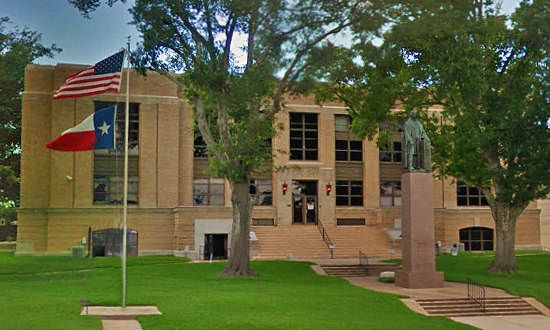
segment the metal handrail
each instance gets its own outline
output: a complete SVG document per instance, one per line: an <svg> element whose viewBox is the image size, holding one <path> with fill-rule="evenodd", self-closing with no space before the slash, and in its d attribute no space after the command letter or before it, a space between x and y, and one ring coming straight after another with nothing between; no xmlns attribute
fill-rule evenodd
<svg viewBox="0 0 550 330"><path fill-rule="evenodd" d="M316 225L321 234L323 239L327 246L330 252L331 258L332 259L333 259L333 255L334 245L331 240L328 234L328 233L321 222L320 219L317 218Z"/></svg>
<svg viewBox="0 0 550 330"><path fill-rule="evenodd" d="M368 261L369 263L368 256L363 253L361 252L363 251L359 251L359 265L362 266L368 266Z"/></svg>
<svg viewBox="0 0 550 330"><path fill-rule="evenodd" d="M482 286L473 282L470 278L467 278L467 283L468 299L472 300L481 306L483 312L486 312L486 305L485 288Z"/></svg>

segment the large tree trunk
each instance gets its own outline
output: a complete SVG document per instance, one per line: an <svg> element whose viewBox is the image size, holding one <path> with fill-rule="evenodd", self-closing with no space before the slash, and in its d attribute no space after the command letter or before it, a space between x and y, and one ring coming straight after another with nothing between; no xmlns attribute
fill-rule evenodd
<svg viewBox="0 0 550 330"><path fill-rule="evenodd" d="M249 180L242 180L231 183L232 192L233 222L231 237L231 248L228 263L220 275L229 276L243 276L249 277L257 275L249 268L249 231L251 204L249 193Z"/></svg>
<svg viewBox="0 0 550 330"><path fill-rule="evenodd" d="M496 226L496 253L492 264L489 269L489 272L506 273L513 273L519 270L515 255L515 240L517 220L524 208L512 207L497 202L494 209L492 211Z"/></svg>

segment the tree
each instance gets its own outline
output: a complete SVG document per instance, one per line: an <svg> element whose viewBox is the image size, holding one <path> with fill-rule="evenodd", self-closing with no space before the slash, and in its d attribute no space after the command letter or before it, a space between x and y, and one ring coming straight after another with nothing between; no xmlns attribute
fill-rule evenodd
<svg viewBox="0 0 550 330"><path fill-rule="evenodd" d="M165 0L147 1L137 0L131 9L135 24L144 38L138 53L138 62L140 67L183 72L180 79L184 86L184 95L194 110L196 123L207 146L211 175L224 178L229 182L232 192L233 219L231 253L224 275L252 276L253 272L249 269L249 231L251 206L249 184L252 174L269 164L272 158L271 148L266 148L268 141L275 134L274 123L275 115L282 109L285 95L306 91L310 86L315 72L313 64L329 63L336 48L328 38L356 26L362 26L360 36L365 37L377 31L385 19L377 10L379 5L357 0L350 1L318 0L279 1L221 0L214 1L198 0ZM101 4L101 0L69 0L86 16ZM111 6L117 0L107 0Z"/></svg>
<svg viewBox="0 0 550 330"><path fill-rule="evenodd" d="M384 90L363 88L358 93L368 93L379 114L394 106L393 100L398 100L406 110L421 109L437 104L444 106L441 115L429 118L433 149L434 169L441 175L450 175L481 189L489 204L496 227L496 254L489 271L509 273L519 270L514 254L517 219L532 200L545 197L550 191L550 59L550 0L523 1L515 13L509 17L499 14L497 5L487 0L436 1L426 0L404 3L399 8L400 12L384 37L384 41L377 51L379 55L375 68L370 68L367 75L359 75L363 81L369 80L370 86L383 86ZM358 95L355 86L332 85L340 95L353 101ZM360 109L355 116L359 121L370 114ZM346 75L334 77L340 82Z"/></svg>
<svg viewBox="0 0 550 330"><path fill-rule="evenodd" d="M25 67L36 59L45 56L51 57L56 52L61 50L54 45L48 47L41 45L41 34L27 29L7 28L11 23L7 17L0 17L0 149L0 203L12 201L15 205L19 205L19 187L21 140L21 98L24 87L23 83Z"/></svg>

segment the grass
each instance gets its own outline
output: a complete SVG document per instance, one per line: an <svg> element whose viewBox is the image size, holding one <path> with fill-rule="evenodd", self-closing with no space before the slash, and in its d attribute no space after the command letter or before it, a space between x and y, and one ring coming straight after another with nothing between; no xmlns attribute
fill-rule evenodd
<svg viewBox="0 0 550 330"><path fill-rule="evenodd" d="M441 256L437 258L437 269L445 273L445 280L460 282L466 282L466 278L469 277L475 282L482 285L490 287L500 288L512 294L525 297L533 297L550 308L550 253L546 252L528 251L517 251L516 256L520 271L514 274L502 274L488 273L487 271L494 257L494 252L476 253L461 252L458 256L454 257L449 255Z"/></svg>
<svg viewBox="0 0 550 330"><path fill-rule="evenodd" d="M444 318L428 317L412 312L399 301L397 296L369 291L351 285L343 279L318 276L311 269L309 263L277 261L252 262L252 268L262 276L255 278L226 278L218 276L225 263L187 263L183 258L163 257L142 257L128 261L128 305L157 305L163 316L143 316L138 319L145 329L363 329L395 329L404 328L439 329L469 329L470 327ZM7 254L0 254L0 280L2 291L0 302L0 325L4 329L101 329L99 318L91 316L79 316L79 299L89 299L93 304L116 305L120 304L120 259L102 258L87 260L58 257L17 257Z"/></svg>

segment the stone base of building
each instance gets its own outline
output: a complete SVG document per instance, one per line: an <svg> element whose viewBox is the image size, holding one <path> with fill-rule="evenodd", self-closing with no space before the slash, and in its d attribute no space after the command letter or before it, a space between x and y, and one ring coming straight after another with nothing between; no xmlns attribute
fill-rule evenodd
<svg viewBox="0 0 550 330"><path fill-rule="evenodd" d="M444 276L442 272L431 271L415 272L410 272L402 270L395 272L395 285L401 287L413 289L432 288L440 288L444 286Z"/></svg>

